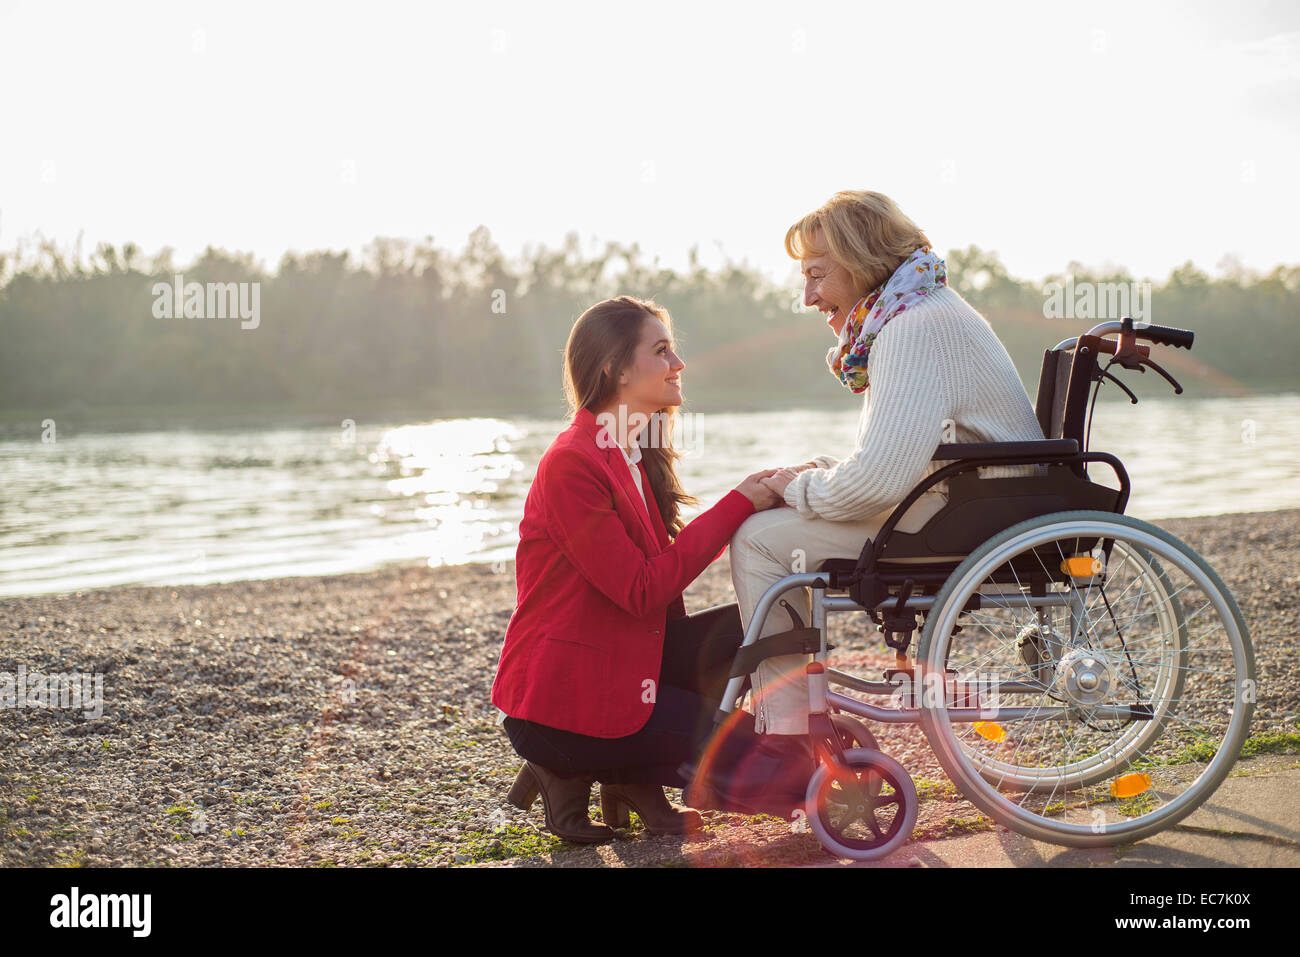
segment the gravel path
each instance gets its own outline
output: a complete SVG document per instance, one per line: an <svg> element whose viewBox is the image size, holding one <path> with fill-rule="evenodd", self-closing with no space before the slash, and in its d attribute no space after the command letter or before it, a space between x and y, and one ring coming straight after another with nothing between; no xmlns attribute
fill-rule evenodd
<svg viewBox="0 0 1300 957"><path fill-rule="evenodd" d="M513 569L477 565L432 569L417 564L361 574L173 587L126 587L64 595L0 600L0 673L102 673L103 716L91 719L72 709L0 708L0 866L191 866L488 864L586 866L791 864L828 861L813 837L775 819L710 814L707 830L686 841L637 832L609 846L574 850L544 832L540 805L525 814L502 803L518 764L488 699L500 642L513 606ZM1300 580L1300 510L1159 521L1208 559L1236 596L1251 629L1261 678L1253 733L1294 732L1300 704L1297 609ZM993 826L954 794L915 728L882 732L882 743L917 779L922 801L921 838ZM726 560L717 563L687 591L688 609L732 601ZM842 648L857 648L866 662L882 647L857 616L836 616L835 633Z"/></svg>

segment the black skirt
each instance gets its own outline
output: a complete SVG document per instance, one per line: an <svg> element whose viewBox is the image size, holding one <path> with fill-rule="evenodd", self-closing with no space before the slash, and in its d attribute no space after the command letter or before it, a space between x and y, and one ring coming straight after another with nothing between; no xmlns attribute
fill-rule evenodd
<svg viewBox="0 0 1300 957"><path fill-rule="evenodd" d="M682 763L693 763L713 730L713 719L726 686L733 657L744 639L738 607L734 602L673 620L666 623L662 662L652 712L645 726L633 734L618 738L599 738L557 729L526 720L508 717L502 723L516 752L525 759L563 776L585 775L607 784L646 784L682 788L688 783L677 772Z"/></svg>

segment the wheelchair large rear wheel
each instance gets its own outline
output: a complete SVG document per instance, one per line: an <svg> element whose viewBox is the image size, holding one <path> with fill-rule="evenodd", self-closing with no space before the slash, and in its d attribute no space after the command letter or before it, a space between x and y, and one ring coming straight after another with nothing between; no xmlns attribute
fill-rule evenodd
<svg viewBox="0 0 1300 957"><path fill-rule="evenodd" d="M1142 668L1130 667L1131 684L1157 705L1140 720L1131 721L1104 746L1064 766L1025 767L981 748L967 753L969 758L983 778L996 785L1044 792L1063 786L1090 785L1110 778L1128 757L1145 749L1160 736L1171 717L1171 703L1181 699L1188 666L1188 633L1182 601L1156 558L1147 550L1131 542L1112 541L1106 563L1105 594L1118 595L1124 606L1123 623L1141 622L1141 628L1116 628L1112 639L1131 657L1137 651ZM1008 646L979 662L987 676L994 660L1000 659L1001 673L1047 691L1068 653L1069 641L1065 636L1081 633L1084 603L1077 588L1062 607L1046 606L1028 610L991 606L965 613L958 621L1001 635L1016 630L1014 659ZM1032 625L1021 622L1032 617Z"/></svg>
<svg viewBox="0 0 1300 957"><path fill-rule="evenodd" d="M1062 512L1025 521L988 540L961 563L938 593L919 642L918 656L934 684L922 700L922 725L940 762L969 800L1000 823L1039 840L1079 847L1132 842L1169 826L1199 807L1227 775L1247 735L1255 697L1254 661L1246 627L1232 596L1212 569L1187 545L1157 527L1126 516L1102 512ZM938 693L945 667L959 676Z"/></svg>

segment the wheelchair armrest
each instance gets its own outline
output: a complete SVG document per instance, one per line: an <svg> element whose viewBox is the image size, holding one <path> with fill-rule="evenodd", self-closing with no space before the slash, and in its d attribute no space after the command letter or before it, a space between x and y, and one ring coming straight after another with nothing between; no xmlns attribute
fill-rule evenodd
<svg viewBox="0 0 1300 957"><path fill-rule="evenodd" d="M932 461L973 460L1024 456L1031 461L1040 462L1059 457L1067 457L1079 454L1079 442L1074 439L1056 439L1028 441L952 444L940 444L932 457Z"/></svg>

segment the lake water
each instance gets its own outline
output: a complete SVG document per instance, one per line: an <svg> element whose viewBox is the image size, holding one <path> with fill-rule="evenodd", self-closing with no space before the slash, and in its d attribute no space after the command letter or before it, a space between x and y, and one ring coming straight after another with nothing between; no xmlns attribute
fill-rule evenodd
<svg viewBox="0 0 1300 957"><path fill-rule="evenodd" d="M0 442L0 595L50 593L128 584L176 584L365 571L393 561L421 560L433 565L513 559L515 530L538 459L565 421L517 418L359 424L354 427L79 434L47 444L37 440ZM1148 519L1300 507L1300 394L1232 399L1144 399L1139 406L1100 402L1090 447L1116 454L1131 472L1133 491L1127 514ZM801 462L821 452L841 458L853 449L858 409L849 405L844 410L703 414L684 420L681 435L687 454L678 469L686 489L709 506L750 471ZM1097 466L1095 478L1110 483L1107 469Z"/></svg>

